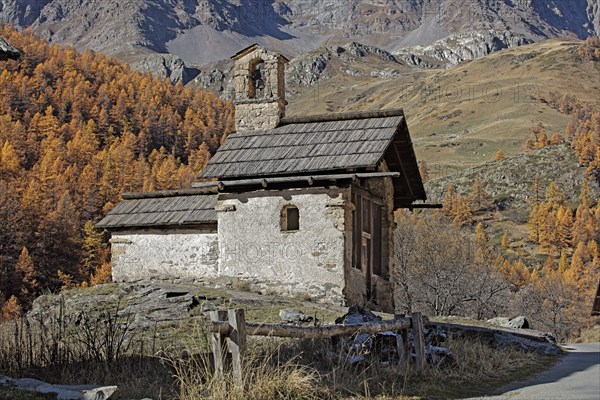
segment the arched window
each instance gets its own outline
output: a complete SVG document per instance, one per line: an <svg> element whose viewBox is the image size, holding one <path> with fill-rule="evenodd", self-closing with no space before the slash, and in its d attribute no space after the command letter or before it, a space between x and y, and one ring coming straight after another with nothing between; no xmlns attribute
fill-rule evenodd
<svg viewBox="0 0 600 400"><path fill-rule="evenodd" d="M249 64L249 77L248 94L248 98L260 98L264 97L265 79L265 74L264 61L260 58L253 61Z"/></svg>
<svg viewBox="0 0 600 400"><path fill-rule="evenodd" d="M299 222L300 222L299 210L296 206L292 205L287 205L282 208L281 212L280 223L282 231L298 231L300 226Z"/></svg>

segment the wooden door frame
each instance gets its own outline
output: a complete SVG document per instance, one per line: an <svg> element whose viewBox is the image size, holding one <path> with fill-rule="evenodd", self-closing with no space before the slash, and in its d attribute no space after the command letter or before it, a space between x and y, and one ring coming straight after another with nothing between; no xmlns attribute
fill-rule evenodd
<svg viewBox="0 0 600 400"><path fill-rule="evenodd" d="M354 205L352 247L353 245L352 267L361 270L365 280L367 300L372 300L372 285L373 275L380 276L384 260L383 241L386 236L383 232L384 204L382 199L362 189L353 187L352 197L352 201ZM365 241L367 241L368 251L364 252ZM368 222L364 223L367 217Z"/></svg>

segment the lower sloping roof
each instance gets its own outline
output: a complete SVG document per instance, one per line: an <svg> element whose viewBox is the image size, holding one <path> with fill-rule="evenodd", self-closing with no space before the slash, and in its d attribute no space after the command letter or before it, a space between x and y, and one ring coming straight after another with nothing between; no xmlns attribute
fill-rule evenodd
<svg viewBox="0 0 600 400"><path fill-rule="evenodd" d="M155 193L123 193L123 201L110 211L106 217L96 224L96 228L111 230L131 228L156 227L182 227L194 225L213 224L217 222L217 217L215 209L217 195L206 190L188 189L188 190L153 192Z"/></svg>

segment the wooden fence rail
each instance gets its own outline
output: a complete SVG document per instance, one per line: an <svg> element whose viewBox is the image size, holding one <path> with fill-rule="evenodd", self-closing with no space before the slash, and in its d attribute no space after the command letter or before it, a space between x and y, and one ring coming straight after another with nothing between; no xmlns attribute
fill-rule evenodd
<svg viewBox="0 0 600 400"><path fill-rule="evenodd" d="M215 367L220 378L223 374L223 358L225 354L225 344L232 357L232 362L234 383L239 386L243 385L242 366L244 354L246 350L246 336L267 336L312 339L321 339L339 336L349 336L357 334L370 334L387 331L403 331L411 329L413 334L417 369L422 370L425 365L425 352L423 336L423 319L420 313L413 314L409 317L402 317L389 321L384 321L372 323L345 325L330 325L319 327L309 327L272 324L262 324L246 323L244 309L223 311L212 311L210 315L212 323L212 332L211 341ZM397 335L401 363L406 361L406 336Z"/></svg>

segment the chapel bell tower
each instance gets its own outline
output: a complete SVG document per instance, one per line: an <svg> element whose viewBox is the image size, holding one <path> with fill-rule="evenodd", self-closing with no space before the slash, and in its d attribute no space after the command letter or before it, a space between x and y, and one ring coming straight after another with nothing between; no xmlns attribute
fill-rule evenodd
<svg viewBox="0 0 600 400"><path fill-rule="evenodd" d="M284 56L267 50L254 43L232 57L234 61L235 117L236 121L236 128L237 132L272 129L276 127L285 114L285 66L289 61Z"/></svg>

